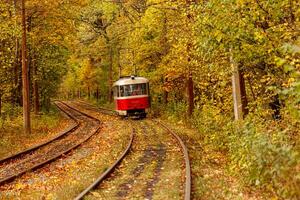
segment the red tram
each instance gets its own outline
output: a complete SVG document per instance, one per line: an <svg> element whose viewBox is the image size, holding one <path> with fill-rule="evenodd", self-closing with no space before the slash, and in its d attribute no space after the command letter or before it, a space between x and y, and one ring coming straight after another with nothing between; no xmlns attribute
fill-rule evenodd
<svg viewBox="0 0 300 200"><path fill-rule="evenodd" d="M122 77L117 81L113 84L114 99L115 103L115 108L119 115L124 116L133 116L146 117L147 111L147 110L150 106L149 89L149 80L143 77L129 76L125 76L127 77Z"/></svg>

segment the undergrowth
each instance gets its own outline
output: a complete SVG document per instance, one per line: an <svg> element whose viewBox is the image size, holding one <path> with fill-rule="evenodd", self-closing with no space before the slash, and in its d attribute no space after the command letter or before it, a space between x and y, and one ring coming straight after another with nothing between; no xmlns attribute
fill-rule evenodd
<svg viewBox="0 0 300 200"><path fill-rule="evenodd" d="M0 158L14 153L25 148L30 146L35 143L44 138L48 138L49 134L54 127L57 127L61 119L58 110L53 106L48 113L41 113L40 115L36 115L32 114L31 117L32 134L25 134L23 131L23 118L21 108L17 107L13 109L17 112L12 112L3 116L0 121L0 138L1 136L0 145ZM55 134L54 132L50 134Z"/></svg>
<svg viewBox="0 0 300 200"><path fill-rule="evenodd" d="M183 102L176 105L172 104L160 109L160 110L167 119L179 123L184 123L197 129L204 137L205 144L212 146L215 150L220 151L226 156L228 172L233 175L239 177L241 184L247 187L252 187L273 195L274 197L288 199L297 199L300 195L300 153L299 142L300 136L298 124L295 118L291 119L289 115L284 115L281 121L276 121L262 117L262 113L250 114L245 120L238 122L234 122L233 117L225 114L219 109L210 104L205 105L195 111L192 118L189 121L186 116L186 106Z"/></svg>

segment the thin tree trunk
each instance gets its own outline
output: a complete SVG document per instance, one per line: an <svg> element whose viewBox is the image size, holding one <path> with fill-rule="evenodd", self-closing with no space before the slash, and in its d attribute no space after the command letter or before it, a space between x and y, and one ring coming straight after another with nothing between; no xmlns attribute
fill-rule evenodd
<svg viewBox="0 0 300 200"><path fill-rule="evenodd" d="M111 104L112 100L112 75L113 59L113 54L112 47L110 44L109 55L109 73L108 82L109 86L108 95L108 99Z"/></svg>
<svg viewBox="0 0 300 200"><path fill-rule="evenodd" d="M88 98L89 100L91 95L90 92L90 87L88 87Z"/></svg>
<svg viewBox="0 0 300 200"><path fill-rule="evenodd" d="M18 60L18 64L16 69L17 75L17 101L20 106L23 106L23 98L22 93L23 87L22 80L23 82L22 75L22 49L21 42L23 41L20 41L19 45Z"/></svg>
<svg viewBox="0 0 300 200"><path fill-rule="evenodd" d="M187 111L188 117L191 117L194 110L194 89L193 76L191 68L191 58L192 44L191 39L190 37L187 45L188 61L188 69L187 86L188 104L188 113ZM193 17L189 11L188 9L187 11L187 26L194 21ZM193 3L197 3L199 1L195 0L186 0L187 7Z"/></svg>
<svg viewBox="0 0 300 200"><path fill-rule="evenodd" d="M2 93L0 93L0 118L2 115Z"/></svg>
<svg viewBox="0 0 300 200"><path fill-rule="evenodd" d="M162 38L163 50L163 56L166 56L168 53L169 48L168 44L167 33L167 17L165 11L163 14L164 17L163 20ZM163 93L163 102L165 105L168 104L168 95L169 95L168 91L164 90ZM162 79L164 85L165 80L166 81L167 81L166 79Z"/></svg>
<svg viewBox="0 0 300 200"><path fill-rule="evenodd" d="M30 114L30 110L29 91L29 87L28 72L26 56L27 49L26 44L26 21L25 4L25 0L21 0L22 6L22 73L23 93L23 103L24 131L27 134L31 133Z"/></svg>
<svg viewBox="0 0 300 200"><path fill-rule="evenodd" d="M187 51L189 55L188 56L188 72L187 83L187 87L188 105L188 113L187 111L188 117L191 117L193 113L194 109L194 88L193 77L191 69L191 54L190 56L191 48L191 43L189 43L187 47Z"/></svg>
<svg viewBox="0 0 300 200"><path fill-rule="evenodd" d="M163 101L165 105L168 104L168 92L164 90L163 95Z"/></svg>
<svg viewBox="0 0 300 200"><path fill-rule="evenodd" d="M245 81L244 77L244 73L241 71L240 70L239 77L240 75L239 81L240 79L241 90L242 104L242 108L244 116L246 116L248 113L249 112L248 107L248 101L246 93Z"/></svg>
<svg viewBox="0 0 300 200"><path fill-rule="evenodd" d="M238 64L233 61L232 55L230 61L233 69L232 82L233 94L234 106L234 110L235 120L239 120L244 119L248 112L247 105L248 104L246 94L245 82L244 79L243 74L239 68Z"/></svg>
<svg viewBox="0 0 300 200"><path fill-rule="evenodd" d="M117 62L119 74L119 79L122 75L122 68L120 62L120 48L118 48L117 51Z"/></svg>
<svg viewBox="0 0 300 200"><path fill-rule="evenodd" d="M12 100L13 105L17 105L15 104L19 103L18 97L19 95L18 91L18 87L19 73L18 75L19 59L20 54L19 51L19 40L18 36L16 36L15 41L15 52L14 67L13 74L14 72L13 89L13 96ZM14 7L14 13L15 17L17 14L17 4L16 0L13 1ZM18 20L17 17L16 17L15 22L15 26L17 29L18 24Z"/></svg>
<svg viewBox="0 0 300 200"><path fill-rule="evenodd" d="M98 102L99 99L99 87L97 85L96 94L96 98Z"/></svg>
<svg viewBox="0 0 300 200"><path fill-rule="evenodd" d="M37 73L37 67L35 57L33 53L32 57L32 61L33 77L33 87L34 103L34 112L37 116L39 112L40 111L39 100L39 92L38 88Z"/></svg>
<svg viewBox="0 0 300 200"><path fill-rule="evenodd" d="M14 92L13 96L14 94L13 103L15 104L19 101L17 100L19 95L18 94L18 82L19 78L18 77L19 73L18 75L19 59L19 40L20 39L16 38L15 45L15 52L14 69Z"/></svg>
<svg viewBox="0 0 300 200"><path fill-rule="evenodd" d="M253 89L252 84L252 83L249 77L247 77L247 80L249 84L250 89L254 103L256 100L256 96Z"/></svg>
<svg viewBox="0 0 300 200"><path fill-rule="evenodd" d="M34 96L33 85L34 77L32 67L33 69L33 63L32 63L34 58L33 51L34 51L32 46L34 45L31 43L26 43L26 49L27 53L26 55L28 74L29 93L29 98L32 97L33 97L33 100L30 99L29 102L31 107L32 106L34 109ZM26 20L27 30L27 35L29 35L31 31L32 27L32 21L31 17L26 17L27 21Z"/></svg>
<svg viewBox="0 0 300 200"><path fill-rule="evenodd" d="M192 76L191 72L189 72L188 83L187 81L188 93L188 116L191 117L193 113L194 109L194 88L193 84L194 85Z"/></svg>
<svg viewBox="0 0 300 200"><path fill-rule="evenodd" d="M48 97L46 97L46 111L49 112L50 110L50 98Z"/></svg>

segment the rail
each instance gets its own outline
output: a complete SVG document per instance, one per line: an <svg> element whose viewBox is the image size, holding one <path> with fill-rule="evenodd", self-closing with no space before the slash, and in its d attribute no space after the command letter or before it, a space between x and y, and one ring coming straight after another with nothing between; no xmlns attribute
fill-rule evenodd
<svg viewBox="0 0 300 200"><path fill-rule="evenodd" d="M72 107L63 102L57 101L69 108L74 110L89 118L90 118L99 122L99 125L95 131L94 131L82 140L74 145L62 151L55 155L51 156L45 160L33 165L34 166L32 166L21 171L16 173L9 176L3 177L5 178L0 179L0 185L5 183L23 174L28 171L36 169L58 158L74 149L78 147L89 139L96 133L101 129L101 121L80 111L79 110ZM63 112L69 116L71 116L70 114L62 109L61 109ZM81 123L72 116L73 119L77 121L76 122L80 124ZM33 150L26 152L28 153L35 150L39 148L39 147L38 147ZM75 131L76 129L73 130L73 129L68 132L69 133ZM19 155L23 155L26 153L22 153L17 155L21 156ZM52 142L48 142L47 144L51 143ZM40 146L41 147L46 145L44 145ZM17 156L13 157L16 158ZM53 139L52 143L54 141Z"/></svg>
<svg viewBox="0 0 300 200"><path fill-rule="evenodd" d="M44 142L31 147L25 150L19 152L13 155L8 156L1 159L0 160L0 166L3 163L15 158L22 155L33 151L50 143L58 139L59 139L67 134L72 131L73 131L78 128L80 124L74 117L69 114L64 112L67 116L75 122L75 124L68 129L62 132L53 138ZM54 104L63 112L61 108L60 107L56 105L56 103Z"/></svg>
<svg viewBox="0 0 300 200"><path fill-rule="evenodd" d="M102 174L90 185L75 198L73 199L75 200L79 200L81 199L87 194L94 188L98 185L110 174L111 174L118 165L125 157L129 152L133 142L134 138L135 130L133 129L130 140L128 144L126 149L123 152L119 158Z"/></svg>
<svg viewBox="0 0 300 200"><path fill-rule="evenodd" d="M191 198L191 168L189 159L188 152L187 148L184 143L178 135L168 127L164 124L161 122L157 120L152 120L159 124L171 133L176 139L180 145L183 153L184 154L185 164L186 171L185 176L186 176L185 187L185 195L184 199L186 200L190 200Z"/></svg>

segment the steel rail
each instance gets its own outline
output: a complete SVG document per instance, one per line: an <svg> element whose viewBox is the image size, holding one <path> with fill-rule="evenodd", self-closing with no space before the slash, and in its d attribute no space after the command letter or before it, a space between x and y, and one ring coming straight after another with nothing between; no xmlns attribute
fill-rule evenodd
<svg viewBox="0 0 300 200"><path fill-rule="evenodd" d="M75 149L81 145L89 139L96 133L101 129L100 122L101 121L80 111L72 107L71 107L63 102L57 101L59 102L62 104L63 104L71 109L72 109L86 116L99 122L99 125L97 129L86 137L86 138L82 140L78 143L68 148L61 152L57 155L52 156L44 161L43 161L32 166L18 173L12 175L0 180L0 185L14 179L19 176L31 170L33 170L43 166L46 164L51 162L58 158L74 149ZM67 113L64 109L63 111L64 113L68 115L70 113ZM77 129L73 130L74 131Z"/></svg>
<svg viewBox="0 0 300 200"><path fill-rule="evenodd" d="M191 198L191 168L189 159L188 150L181 138L173 131L171 129L161 122L157 120L151 120L159 124L163 127L176 139L178 143L181 147L181 150L183 154L185 162L185 187L184 196L184 200L190 200ZM104 108L92 108L99 111L102 110L112 111L112 110ZM83 104L90 106L93 106L90 104L86 103L82 101L79 101ZM73 200L80 200L82 197L78 199L77 198Z"/></svg>
<svg viewBox="0 0 300 200"><path fill-rule="evenodd" d="M133 142L135 133L135 130L133 129L130 140L128 144L126 149L123 152L119 158L102 174L90 185L76 197L75 196L74 200L80 200L94 188L102 182L107 176L113 172L115 168L116 168L129 152Z"/></svg>
<svg viewBox="0 0 300 200"><path fill-rule="evenodd" d="M181 148L182 151L184 155L186 172L185 175L186 176L185 181L185 194L184 199L186 200L190 200L191 198L191 168L188 154L188 150L184 143L178 135L168 127L164 124L161 122L157 120L153 120L153 121L158 123L159 124L163 127L176 138L177 142L180 144Z"/></svg>
<svg viewBox="0 0 300 200"><path fill-rule="evenodd" d="M100 122L100 120L96 118L91 116L91 115L86 114L85 112L81 111L78 109L74 107L73 107L66 103L61 101L57 101L63 104L67 107L76 111L87 117L91 119L93 119L99 122Z"/></svg>
<svg viewBox="0 0 300 200"><path fill-rule="evenodd" d="M33 146L29 148L22 151L16 153L16 154L5 157L1 159L0 160L0 165L3 164L3 163L25 154L33 151L50 143L58 139L59 139L64 136L70 132L74 131L75 130L79 127L80 123L72 116L69 114L64 112L67 116L75 122L75 124L69 128L70 129L65 130L59 134L49 140L39 144ZM63 112L61 108L60 107L56 105L59 109L60 110Z"/></svg>

